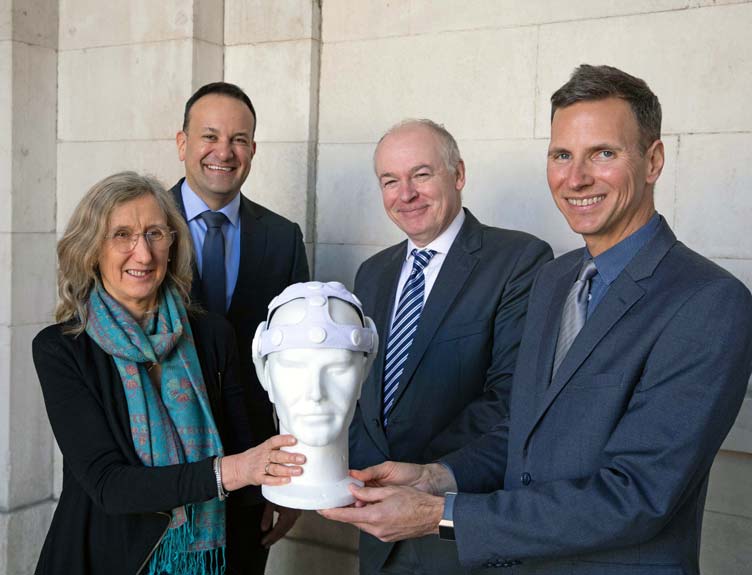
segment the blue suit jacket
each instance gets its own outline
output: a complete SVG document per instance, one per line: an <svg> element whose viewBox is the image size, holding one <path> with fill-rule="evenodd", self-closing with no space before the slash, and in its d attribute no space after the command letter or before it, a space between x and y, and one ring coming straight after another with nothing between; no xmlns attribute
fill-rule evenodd
<svg viewBox="0 0 752 575"><path fill-rule="evenodd" d="M615 281L581 331L552 381L550 375L563 302L582 262L582 249L561 257L543 268L533 288L513 385L510 422L466 448L445 458L456 474L461 493L455 500L454 516L460 560L466 566L510 566L512 573L643 575L697 574L703 509L710 466L742 403L752 366L752 298L748 290L730 274L678 242L664 220L655 237L638 253Z"/></svg>
<svg viewBox="0 0 752 575"><path fill-rule="evenodd" d="M273 410L267 394L258 381L251 357L251 342L258 324L266 319L268 303L286 287L292 283L308 281L309 275L307 260L299 226L241 195L240 214L241 227L239 272L237 281L226 318L234 328L239 350L239 374L248 394L248 408L253 434L247 447L258 444L276 433L272 414ZM192 301L202 304L200 278L194 263L194 274L191 295ZM183 178L170 190L181 212L185 215L181 191Z"/></svg>
<svg viewBox="0 0 752 575"><path fill-rule="evenodd" d="M386 433L381 424L384 355L400 271L406 254L406 241L388 248L363 263L357 273L354 291L362 301L366 313L374 319L381 339L380 349L369 377L365 382L350 430L350 467L361 468L382 462L388 459L424 463L455 450L492 428L506 416L509 392L527 307L529 291L536 273L552 256L550 246L529 234L484 226L466 209L466 219L445 260L422 312L419 325L401 378ZM371 555L371 563L380 565L392 547L371 537L361 537L361 558Z"/></svg>

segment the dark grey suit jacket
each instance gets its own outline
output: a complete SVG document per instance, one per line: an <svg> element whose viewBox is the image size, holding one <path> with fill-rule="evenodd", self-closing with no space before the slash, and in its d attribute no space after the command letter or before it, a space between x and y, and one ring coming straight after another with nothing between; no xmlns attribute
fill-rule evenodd
<svg viewBox="0 0 752 575"><path fill-rule="evenodd" d="M386 432L381 425L384 355L400 271L406 254L406 241L386 249L363 263L357 273L354 290L363 303L366 313L374 319L382 342L369 377L364 385L350 432L350 467L361 468L390 460L424 463L457 449L490 429L506 416L512 376L526 313L529 291L536 273L552 256L549 245L528 234L484 226L466 209L466 219L445 260L422 312L420 321L400 382ZM365 535L361 540L361 559L375 565L382 563L392 546Z"/></svg>
<svg viewBox="0 0 752 575"><path fill-rule="evenodd" d="M678 242L664 220L655 236L633 259L612 285L581 331L551 382L551 371L562 306L582 262L583 250L568 253L543 268L533 288L513 385L509 431L501 427L466 448L445 458L455 473L461 492L455 500L454 517L460 560L466 566L512 566L507 573L643 575L698 574L699 539L710 466L742 403L752 367L752 296L736 278Z"/></svg>
<svg viewBox="0 0 752 575"><path fill-rule="evenodd" d="M249 447L265 440L276 432L272 415L272 406L256 375L251 356L251 342L258 324L266 319L268 303L286 287L292 283L308 281L309 275L307 260L299 226L241 195L240 214L241 227L239 272L237 281L226 318L234 328L239 350L239 372L241 380L248 393L248 408L252 435ZM192 301L201 303L200 279L194 265L194 277L191 295ZM185 214L181 191L182 179L170 190L181 212Z"/></svg>

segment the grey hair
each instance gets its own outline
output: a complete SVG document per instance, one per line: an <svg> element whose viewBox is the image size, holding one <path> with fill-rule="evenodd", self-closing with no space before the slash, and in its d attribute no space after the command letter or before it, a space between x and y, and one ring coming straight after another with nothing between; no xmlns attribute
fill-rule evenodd
<svg viewBox="0 0 752 575"><path fill-rule="evenodd" d="M429 119L405 119L394 125L385 132L379 140L374 151L373 159L375 172L376 166L376 154L380 146L384 139L395 132L408 127L421 126L425 127L432 131L438 137L440 144L440 151L447 169L451 171L456 171L458 166L462 159L457 142L450 132L442 125L435 122Z"/></svg>
<svg viewBox="0 0 752 575"><path fill-rule="evenodd" d="M79 334L85 330L87 321L87 302L91 291L101 280L98 267L99 258L112 212L118 206L146 195L153 196L166 218L168 227L177 232L175 240L171 247L165 282L175 287L188 305L192 278L193 245L188 228L170 193L154 178L129 171L117 173L105 178L92 186L76 207L68 223L65 233L57 244L58 266L58 294L60 299L55 312L56 322L74 322L65 329L66 333Z"/></svg>

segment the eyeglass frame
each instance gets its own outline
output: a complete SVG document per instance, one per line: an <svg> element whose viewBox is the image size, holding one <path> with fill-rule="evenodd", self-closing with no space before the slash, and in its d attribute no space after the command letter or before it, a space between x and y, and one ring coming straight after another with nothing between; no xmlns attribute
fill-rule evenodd
<svg viewBox="0 0 752 575"><path fill-rule="evenodd" d="M175 241L177 235L177 231L166 227L156 226L157 229L165 234L164 238L157 241L156 245L149 239L148 234L156 230L153 229L138 233L130 233L129 238L131 243L131 247L125 250L119 249L115 241L115 234L125 230L118 230L109 233L104 236L105 240L111 240L113 247L117 248L118 253L125 254L129 253L135 250L138 244L139 237L143 236L146 243L150 250L168 250ZM161 248L160 242L169 239L169 243Z"/></svg>

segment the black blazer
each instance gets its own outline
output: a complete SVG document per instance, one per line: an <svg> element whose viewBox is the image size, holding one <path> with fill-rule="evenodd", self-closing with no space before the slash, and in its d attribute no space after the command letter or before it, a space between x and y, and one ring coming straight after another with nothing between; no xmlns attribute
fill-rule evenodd
<svg viewBox="0 0 752 575"><path fill-rule="evenodd" d="M114 360L84 333L77 337L63 334L61 323L43 329L33 340L33 357L52 429L63 456L63 489L36 568L36 574L107 575L134 575L139 573L169 525L171 509L184 504L205 501L218 496L211 457L199 462L162 467L144 467L133 448L126 400ZM211 313L190 319L197 351L214 416L224 443L232 437L248 435L246 416L241 408L243 391L236 382L237 354L233 333L227 322Z"/></svg>
<svg viewBox="0 0 752 575"><path fill-rule="evenodd" d="M240 214L241 227L239 272L237 282L226 317L234 329L239 351L239 376L247 392L246 402L251 424L252 442L247 448L262 442L276 433L273 418L273 408L266 392L259 383L252 363L251 344L257 325L266 319L268 303L288 285L309 280L309 270L301 232L299 226L241 195ZM194 278L191 294L192 301L201 303L200 278L194 265ZM180 210L185 215L181 192L182 179L170 190Z"/></svg>
<svg viewBox="0 0 752 575"><path fill-rule="evenodd" d="M374 319L382 342L369 377L365 382L350 431L350 466L361 468L387 460L426 463L463 446L490 429L506 416L512 377L528 304L529 289L539 268L552 258L551 248L544 242L524 232L499 229L481 224L467 209L465 222L448 253L422 312L419 325L405 365L386 432L381 425L384 355L400 271L406 254L406 241L377 254L362 264L355 279L355 293L362 300L365 312ZM393 545L381 543L368 535L361 538L361 559L379 567ZM427 550L425 560L437 554L435 550Z"/></svg>
<svg viewBox="0 0 752 575"><path fill-rule="evenodd" d="M583 261L582 249L566 254L543 268L533 288L513 386L509 429L490 434L444 460L452 466L461 492L455 500L453 517L460 559L465 567L513 566L504 572L517 574L576 575L697 575L700 536L709 469L742 403L752 366L752 297L741 281L677 241L664 220L654 238L631 261L614 282L580 332L552 381L551 370L563 303Z"/></svg>

